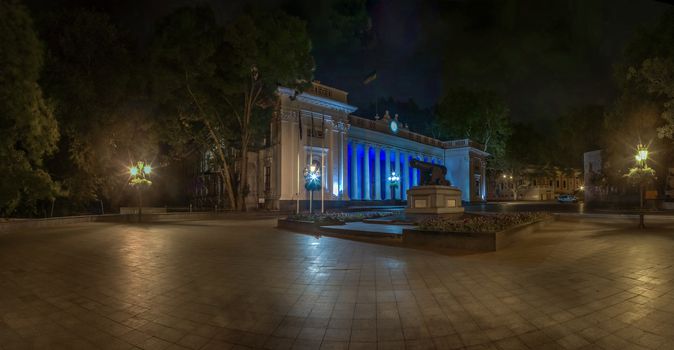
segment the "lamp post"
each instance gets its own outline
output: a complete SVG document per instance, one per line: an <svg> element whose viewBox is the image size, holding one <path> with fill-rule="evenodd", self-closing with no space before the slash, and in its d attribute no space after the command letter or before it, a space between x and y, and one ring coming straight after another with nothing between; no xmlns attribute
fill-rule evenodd
<svg viewBox="0 0 674 350"><path fill-rule="evenodd" d="M321 188L321 176L320 169L314 164L312 164L306 168L304 172L305 183L305 187L310 193L309 210L310 215L312 211L313 194L313 190L314 191Z"/></svg>
<svg viewBox="0 0 674 350"><path fill-rule="evenodd" d="M389 184L391 188L392 199L395 201L396 197L396 189L399 185L400 178L396 173L394 170L388 178Z"/></svg>
<svg viewBox="0 0 674 350"><path fill-rule="evenodd" d="M648 156L648 148L642 144L637 145L637 152L635 156L635 159L637 163L637 167L642 171L648 168L647 162ZM640 201L639 228L645 228L643 211L644 205L644 183L643 179L639 181L640 197Z"/></svg>
<svg viewBox="0 0 674 350"><path fill-rule="evenodd" d="M146 163L142 161L138 161L136 165L132 165L129 169L129 183L131 186L136 188L138 195L138 221L141 222L142 218L142 191L143 187L149 187L152 183L149 179L152 169L151 165Z"/></svg>

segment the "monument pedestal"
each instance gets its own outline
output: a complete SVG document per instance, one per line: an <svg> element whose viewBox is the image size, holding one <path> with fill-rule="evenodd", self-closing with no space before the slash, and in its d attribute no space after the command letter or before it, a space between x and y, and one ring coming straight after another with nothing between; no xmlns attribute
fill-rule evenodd
<svg viewBox="0 0 674 350"><path fill-rule="evenodd" d="M465 210L461 205L461 190L455 187L440 185L425 185L410 188L407 192L407 207L405 211L406 216L411 217L442 216L461 216Z"/></svg>

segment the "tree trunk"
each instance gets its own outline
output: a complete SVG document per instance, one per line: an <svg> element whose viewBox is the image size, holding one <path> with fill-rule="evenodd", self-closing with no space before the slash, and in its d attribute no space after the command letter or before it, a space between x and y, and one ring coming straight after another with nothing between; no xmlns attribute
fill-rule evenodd
<svg viewBox="0 0 674 350"><path fill-rule="evenodd" d="M244 135L242 138L240 167L241 165L240 173L240 177L238 193L239 206L238 209L243 212L247 211L246 204L246 195L245 191L247 183L247 167L248 157L247 153L248 145L248 140ZM246 130L242 133L245 134Z"/></svg>
<svg viewBox="0 0 674 350"><path fill-rule="evenodd" d="M220 159L222 166L220 170L221 175L224 179L227 190L228 200L231 208L236 208L236 203L234 193L235 190L232 185L231 176L229 170L228 164L220 143L212 128L210 124L206 119L204 122L207 127L209 131L209 134L215 146L216 153Z"/></svg>

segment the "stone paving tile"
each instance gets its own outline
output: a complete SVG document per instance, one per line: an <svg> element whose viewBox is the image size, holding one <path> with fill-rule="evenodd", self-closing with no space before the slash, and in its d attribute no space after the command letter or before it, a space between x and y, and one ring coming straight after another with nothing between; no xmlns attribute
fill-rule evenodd
<svg viewBox="0 0 674 350"><path fill-rule="evenodd" d="M437 253L324 237L310 236L275 230L271 220L227 220L148 225L120 225L96 223L0 235L0 349L490 349L674 349L674 337L674 224L661 222L642 232L614 222L554 222L530 237L501 252L475 254Z"/></svg>

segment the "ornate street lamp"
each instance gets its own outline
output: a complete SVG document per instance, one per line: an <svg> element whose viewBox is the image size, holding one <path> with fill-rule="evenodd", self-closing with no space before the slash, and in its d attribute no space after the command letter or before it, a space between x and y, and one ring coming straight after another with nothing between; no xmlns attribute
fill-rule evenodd
<svg viewBox="0 0 674 350"><path fill-rule="evenodd" d="M142 189L145 187L149 187L152 183L149 178L150 174L152 173L152 169L151 165L141 161L138 161L136 165L132 165L129 169L129 183L131 186L136 188L138 195L138 221L141 222L142 218Z"/></svg>
<svg viewBox="0 0 674 350"><path fill-rule="evenodd" d="M390 188L391 186L392 199L395 200L396 198L396 193L395 193L398 186L399 186L400 178L396 173L394 170L388 178Z"/></svg>
<svg viewBox="0 0 674 350"><path fill-rule="evenodd" d="M649 168L647 163L649 151L647 147L640 143L636 148L637 152L635 155L636 167L630 169L628 174L625 175L629 180L639 186L640 205L639 222L639 228L645 228L644 221L644 185L655 177L655 171L651 168Z"/></svg>
<svg viewBox="0 0 674 350"><path fill-rule="evenodd" d="M305 187L310 193L309 212L311 215L312 209L313 195L313 191L321 189L321 175L320 170L315 164L311 164L311 165L305 168L304 173L305 183Z"/></svg>
<svg viewBox="0 0 674 350"><path fill-rule="evenodd" d="M637 153L635 156L636 162L637 160L637 165L641 167L642 168L646 168L648 167L646 163L648 158L648 148L642 144L637 145Z"/></svg>

